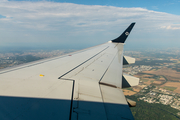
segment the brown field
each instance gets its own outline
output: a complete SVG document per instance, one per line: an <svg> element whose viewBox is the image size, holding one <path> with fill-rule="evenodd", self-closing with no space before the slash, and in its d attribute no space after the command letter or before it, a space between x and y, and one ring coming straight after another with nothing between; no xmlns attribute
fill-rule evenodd
<svg viewBox="0 0 180 120"><path fill-rule="evenodd" d="M170 69L172 68L167 68L165 67L156 71L143 71L143 73L155 74L156 75L161 75L165 76L168 80L176 81L180 81L180 72L178 72L174 70Z"/></svg>
<svg viewBox="0 0 180 120"><path fill-rule="evenodd" d="M161 77L163 78L161 78L158 80L165 81L165 78Z"/></svg>
<svg viewBox="0 0 180 120"><path fill-rule="evenodd" d="M147 87L147 85L138 85L136 86L142 89L145 87Z"/></svg>
<svg viewBox="0 0 180 120"><path fill-rule="evenodd" d="M135 77L148 80L151 79L155 80L152 78L150 78L154 76L152 75L145 75L147 74L143 75L141 74L137 74L133 76Z"/></svg>
<svg viewBox="0 0 180 120"><path fill-rule="evenodd" d="M157 84L162 84L162 81L155 81L152 83Z"/></svg>
<svg viewBox="0 0 180 120"><path fill-rule="evenodd" d="M139 85L132 87L133 91L138 92L143 89L143 88L147 86L148 85Z"/></svg>
<svg viewBox="0 0 180 120"><path fill-rule="evenodd" d="M130 90L125 90L124 88L123 92L125 96L126 95L130 96L135 94L137 93Z"/></svg>
<svg viewBox="0 0 180 120"><path fill-rule="evenodd" d="M146 82L143 82L148 85L150 85L152 83L150 80Z"/></svg>
<svg viewBox="0 0 180 120"><path fill-rule="evenodd" d="M141 59L140 58L136 58L136 61L141 61Z"/></svg>
<svg viewBox="0 0 180 120"><path fill-rule="evenodd" d="M133 75L136 77L140 78L140 79L144 84L149 85L153 83L156 79L152 78L155 76L153 75L142 74ZM163 79L164 79L164 78L163 77Z"/></svg>
<svg viewBox="0 0 180 120"><path fill-rule="evenodd" d="M151 71L156 71L156 69L152 69Z"/></svg>
<svg viewBox="0 0 180 120"><path fill-rule="evenodd" d="M153 75L143 75L144 78L153 77Z"/></svg>
<svg viewBox="0 0 180 120"><path fill-rule="evenodd" d="M140 78L140 75L136 74L136 75L133 76L136 77Z"/></svg>
<svg viewBox="0 0 180 120"><path fill-rule="evenodd" d="M180 83L178 82L167 82L164 84L160 86L162 87L166 87L164 86L172 87L176 87L178 88L174 90L174 92L179 93L180 93Z"/></svg>
<svg viewBox="0 0 180 120"><path fill-rule="evenodd" d="M142 89L139 89L133 88L133 91L138 92Z"/></svg>
<svg viewBox="0 0 180 120"><path fill-rule="evenodd" d="M178 61L178 59L169 59L172 60Z"/></svg>

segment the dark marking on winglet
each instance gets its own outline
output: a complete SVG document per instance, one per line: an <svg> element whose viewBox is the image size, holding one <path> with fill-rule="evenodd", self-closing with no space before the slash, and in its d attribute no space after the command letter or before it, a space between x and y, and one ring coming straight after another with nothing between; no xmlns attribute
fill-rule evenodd
<svg viewBox="0 0 180 120"><path fill-rule="evenodd" d="M113 42L120 43L124 43L131 31L135 24L136 23L131 23L131 24L119 37L111 41Z"/></svg>

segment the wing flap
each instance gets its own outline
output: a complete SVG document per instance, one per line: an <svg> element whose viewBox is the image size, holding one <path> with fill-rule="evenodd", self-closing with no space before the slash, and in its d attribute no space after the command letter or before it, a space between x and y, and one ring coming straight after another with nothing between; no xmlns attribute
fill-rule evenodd
<svg viewBox="0 0 180 120"><path fill-rule="evenodd" d="M115 88L108 86L100 84L101 91L105 109L106 110L107 118L111 120L118 119L116 120L121 119L134 119L131 113L131 111L124 95L122 89Z"/></svg>
<svg viewBox="0 0 180 120"><path fill-rule="evenodd" d="M76 79L75 87L74 92L74 96L72 116L73 120L105 120L106 118L106 114L103 103L98 81L93 81L89 79Z"/></svg>
<svg viewBox="0 0 180 120"><path fill-rule="evenodd" d="M73 120L85 120L83 119L91 120L108 119L112 120L117 119L126 119L130 120L131 118L132 120L134 119L129 108L129 106L125 97L123 93L122 89L120 89L104 85L98 83L98 81L94 81L86 79L81 79L83 80L77 79L76 80L74 92L74 96L72 116Z"/></svg>
<svg viewBox="0 0 180 120"><path fill-rule="evenodd" d="M71 101L72 93L73 81L66 81L60 80L55 83L57 84L52 86L52 83L48 83L51 85L40 83L42 84L37 84L37 86L35 87L31 87L34 85L30 84L24 84L20 83L20 85L11 86L11 89L7 89L3 91L1 89L0 102L0 119L3 120L11 120L16 119L23 120L44 119L42 120L49 119L53 119L62 118L60 119L65 120L69 119L71 108Z"/></svg>

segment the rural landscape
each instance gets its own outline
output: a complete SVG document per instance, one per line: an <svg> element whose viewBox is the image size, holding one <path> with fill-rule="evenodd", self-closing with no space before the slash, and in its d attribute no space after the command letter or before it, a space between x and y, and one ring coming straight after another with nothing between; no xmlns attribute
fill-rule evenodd
<svg viewBox="0 0 180 120"><path fill-rule="evenodd" d="M177 120L175 119L180 119L180 51L176 49L171 49L167 50L159 50L133 51L129 51L125 52L125 54L136 58L136 63L128 66L124 66L124 70L123 68L124 73L132 75L136 77L140 78L140 82L138 86L133 87L124 89L124 94L125 94L127 98L131 99L137 102L137 106L132 108L131 109L132 112L135 119L140 120L145 120L143 119L149 120L154 119L161 120L159 119L165 120L172 119Z"/></svg>

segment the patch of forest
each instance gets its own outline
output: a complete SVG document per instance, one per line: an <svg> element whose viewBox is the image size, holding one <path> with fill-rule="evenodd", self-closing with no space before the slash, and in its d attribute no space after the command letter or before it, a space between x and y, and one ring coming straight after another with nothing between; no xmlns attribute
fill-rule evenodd
<svg viewBox="0 0 180 120"><path fill-rule="evenodd" d="M135 120L179 120L180 118L177 114L179 111L179 110L173 108L168 105L166 105L155 103L149 103L145 102L142 100L138 100L136 95L132 95L134 96L125 96L129 99L136 101L137 104L136 107L131 107L131 111L133 115Z"/></svg>

